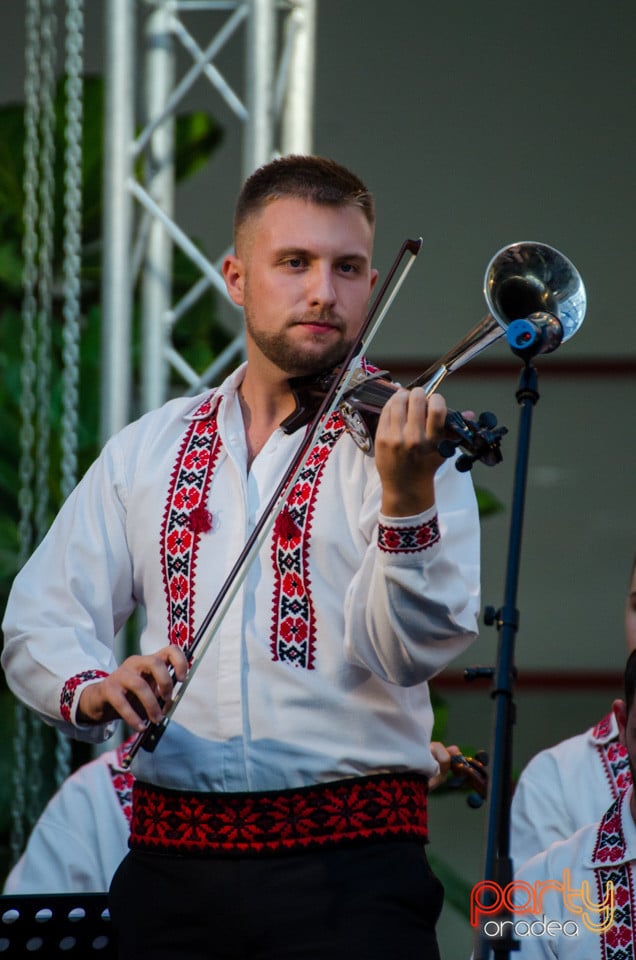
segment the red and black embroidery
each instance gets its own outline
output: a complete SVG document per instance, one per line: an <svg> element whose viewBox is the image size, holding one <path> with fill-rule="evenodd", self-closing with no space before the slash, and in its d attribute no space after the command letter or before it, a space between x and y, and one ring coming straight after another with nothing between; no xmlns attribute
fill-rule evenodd
<svg viewBox="0 0 636 960"><path fill-rule="evenodd" d="M219 793L187 793L161 788L137 781L134 787L134 802L130 844L132 848L197 855L291 852L365 840L409 837L427 840L427 790L425 778L414 774L386 775L345 780L281 792L231 794Z"/></svg>
<svg viewBox="0 0 636 960"><path fill-rule="evenodd" d="M105 678L110 674L100 670L89 670L76 675L69 679L65 684L62 690L60 698L60 713L65 721L70 722L74 698L78 687L90 680Z"/></svg>
<svg viewBox="0 0 636 960"><path fill-rule="evenodd" d="M308 556L316 500L326 462L336 442L345 429L340 413L333 413L322 426L317 438L274 526L271 548L274 579L270 639L271 655L274 661L285 662L304 669L314 669L316 633L315 613L310 580ZM213 519L206 506L212 475L221 447L214 404L208 399L196 412L182 444L172 476L161 534L161 550L168 610L170 642L187 649L192 640L196 557L199 536L212 528ZM379 548L389 552L414 552L426 549L439 540L439 527L436 516L429 523L407 527L380 526Z"/></svg>
<svg viewBox="0 0 636 960"><path fill-rule="evenodd" d="M112 784L120 806L129 825L132 818L133 788L135 777L131 772L123 767L124 760L131 744L136 737L136 735L119 745L116 752L116 762L108 764Z"/></svg>
<svg viewBox="0 0 636 960"><path fill-rule="evenodd" d="M604 740L615 735L612 713L608 713L592 728L592 736L594 740Z"/></svg>
<svg viewBox="0 0 636 960"><path fill-rule="evenodd" d="M593 740L607 740L596 744L596 748L611 789L612 795L615 798L632 784L632 780L629 765L629 758L626 748L619 743L614 734L613 715L610 713L595 725L592 731Z"/></svg>
<svg viewBox="0 0 636 960"><path fill-rule="evenodd" d="M626 849L622 823L623 796L619 795L602 819L598 831L593 856L593 862L605 864L594 868L597 884L598 903L606 898L607 883L612 882L614 886L614 916L612 925L600 935L602 960L634 960L634 892L630 864L625 862Z"/></svg>
<svg viewBox="0 0 636 960"><path fill-rule="evenodd" d="M217 425L216 413L209 398L197 410L185 436L172 476L161 532L161 555L163 567L163 576L168 608L168 634L170 642L184 648L189 647L192 639L195 572L199 536L212 528L212 516L206 507L212 474L221 446Z"/></svg>
<svg viewBox="0 0 636 960"><path fill-rule="evenodd" d="M378 533L378 545L381 550L388 553L413 553L427 549L440 540L440 533L437 515L427 523L407 527L395 526L389 526L380 522Z"/></svg>
<svg viewBox="0 0 636 960"><path fill-rule="evenodd" d="M629 765L629 758L626 749L617 741L613 741L597 747L614 797L616 797L631 785L632 781Z"/></svg>
<svg viewBox="0 0 636 960"><path fill-rule="evenodd" d="M316 635L314 606L310 586L308 555L315 502L326 461L336 442L345 429L340 414L334 413L325 422L298 478L286 499L286 503L275 524L271 553L274 570L274 590L271 637L270 643L273 660L286 662L305 669L314 669L315 641Z"/></svg>

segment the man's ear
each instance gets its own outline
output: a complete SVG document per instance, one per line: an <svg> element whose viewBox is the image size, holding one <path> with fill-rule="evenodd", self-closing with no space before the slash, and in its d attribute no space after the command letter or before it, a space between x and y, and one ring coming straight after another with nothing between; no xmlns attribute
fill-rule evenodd
<svg viewBox="0 0 636 960"><path fill-rule="evenodd" d="M625 746L625 735L627 720L627 711L625 701L618 699L613 702L612 708L619 730L619 740L622 746Z"/></svg>
<svg viewBox="0 0 636 960"><path fill-rule="evenodd" d="M233 302L240 307L244 306L244 281L245 273L243 261L233 253L225 257L222 267L222 271L228 293Z"/></svg>

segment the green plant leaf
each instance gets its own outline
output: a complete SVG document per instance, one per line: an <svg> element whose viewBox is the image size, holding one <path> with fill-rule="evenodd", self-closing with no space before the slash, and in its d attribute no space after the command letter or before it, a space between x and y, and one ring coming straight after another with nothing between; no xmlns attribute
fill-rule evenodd
<svg viewBox="0 0 636 960"><path fill-rule="evenodd" d="M479 514L482 519L500 512L504 509L503 505L499 499L489 491L476 485L475 489L477 498Z"/></svg>
<svg viewBox="0 0 636 960"><path fill-rule="evenodd" d="M177 116L175 130L175 174L177 183L192 176L207 163L213 151L217 149L223 138L223 130L212 117L201 111L196 111L191 113Z"/></svg>

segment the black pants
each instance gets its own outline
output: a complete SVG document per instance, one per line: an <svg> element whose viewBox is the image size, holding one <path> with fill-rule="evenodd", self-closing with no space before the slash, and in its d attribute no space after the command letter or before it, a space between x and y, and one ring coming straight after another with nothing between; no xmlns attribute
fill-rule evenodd
<svg viewBox="0 0 636 960"><path fill-rule="evenodd" d="M126 857L113 878L110 894L110 911L119 943L119 960L291 960L440 960L434 928L444 900L442 886L428 866L423 845L420 841L389 841L296 854L238 858L182 858L133 851Z"/></svg>

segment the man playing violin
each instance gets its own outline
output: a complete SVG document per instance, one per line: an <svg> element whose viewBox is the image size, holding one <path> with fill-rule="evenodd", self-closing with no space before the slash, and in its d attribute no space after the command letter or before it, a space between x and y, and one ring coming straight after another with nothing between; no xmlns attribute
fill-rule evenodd
<svg viewBox="0 0 636 960"><path fill-rule="evenodd" d="M378 420L374 457L364 455L348 435L338 410L326 412L266 538L247 570L156 749L136 752L130 850L112 881L111 910L122 958L316 958L438 958L435 927L442 900L441 886L426 864L426 784L438 771L429 746L433 719L427 682L476 637L479 603L479 533L477 507L470 477L437 453L446 414L444 399L399 389L387 402ZM245 313L247 361L212 392L168 402L114 436L60 512L48 536L16 579L6 613L3 663L13 691L42 716L72 736L101 742L122 720L141 733L169 710L174 683L187 679L191 641L305 437L305 428L286 433L279 425L294 409L291 377L323 372L344 361L362 322L378 274L372 266L374 199L357 176L329 159L290 156L269 163L249 177L236 203L234 251L222 266L229 296ZM138 653L116 664L112 638L139 604L146 614Z"/></svg>

